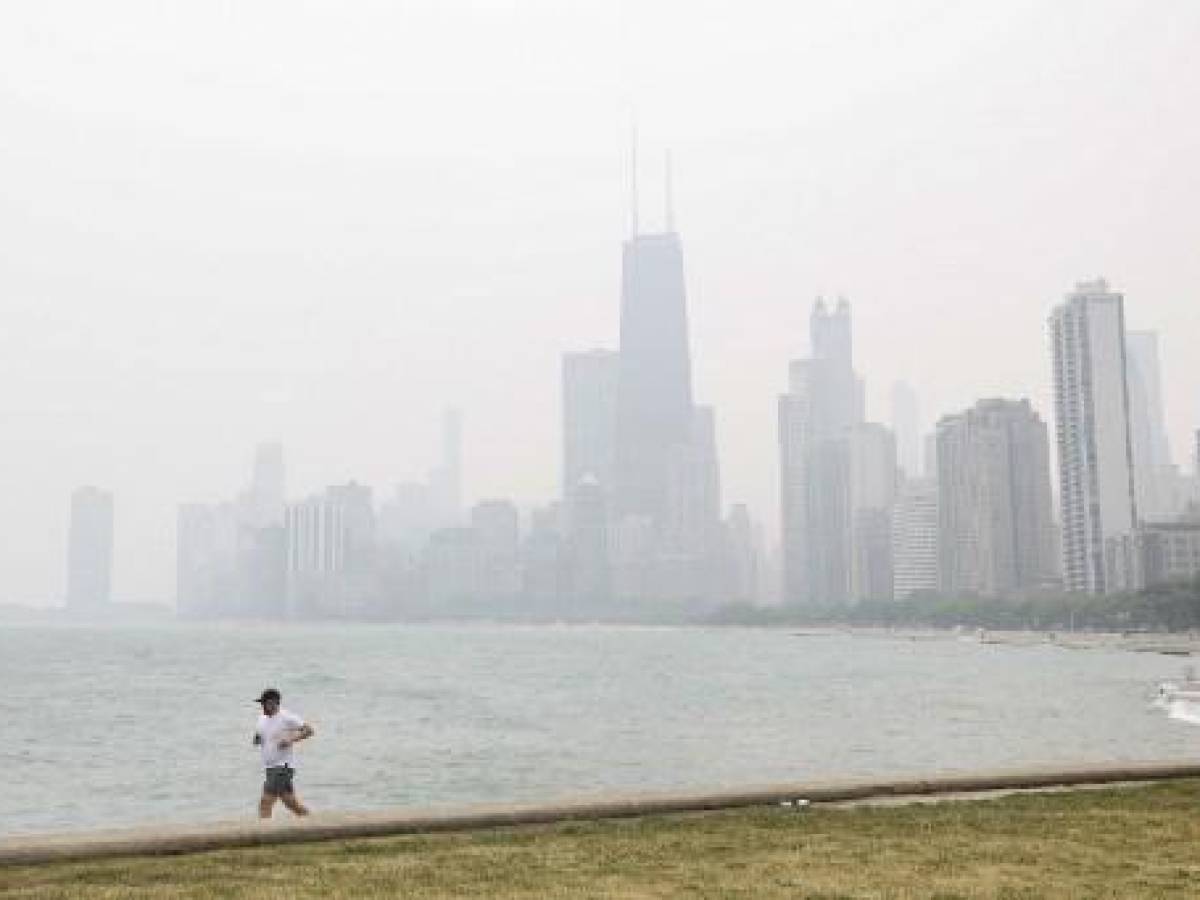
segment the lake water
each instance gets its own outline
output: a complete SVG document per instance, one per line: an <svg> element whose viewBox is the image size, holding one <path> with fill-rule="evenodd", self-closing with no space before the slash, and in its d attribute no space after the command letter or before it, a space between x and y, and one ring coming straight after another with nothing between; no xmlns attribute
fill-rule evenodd
<svg viewBox="0 0 1200 900"><path fill-rule="evenodd" d="M833 777L1188 757L1200 749L1200 727L1168 718L1148 702L1155 682L1182 674L1180 659L1119 651L986 645L967 640L793 635L786 631L587 627L178 625L115 628L0 626L0 834L253 816L262 776L250 740L257 707L252 700L265 685L281 687L285 706L309 718L318 734L299 748L298 792L314 810L364 810L388 807L546 800L606 791L700 789Z"/></svg>

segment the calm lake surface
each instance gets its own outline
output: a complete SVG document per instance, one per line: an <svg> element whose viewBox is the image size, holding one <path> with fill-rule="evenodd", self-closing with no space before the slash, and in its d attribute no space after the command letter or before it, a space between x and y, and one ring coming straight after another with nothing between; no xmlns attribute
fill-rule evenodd
<svg viewBox="0 0 1200 900"><path fill-rule="evenodd" d="M284 706L310 719L318 734L298 749L298 793L317 811L554 799L604 791L699 789L832 777L975 769L1056 762L1073 764L1195 756L1200 748L1200 727L1169 719L1148 701L1157 680L1181 676L1185 662L1171 657L1096 649L986 645L967 640L794 635L786 631L590 627L177 625L135 627L0 626L0 834L254 816L261 777L250 741L259 690L271 684L283 690Z"/></svg>

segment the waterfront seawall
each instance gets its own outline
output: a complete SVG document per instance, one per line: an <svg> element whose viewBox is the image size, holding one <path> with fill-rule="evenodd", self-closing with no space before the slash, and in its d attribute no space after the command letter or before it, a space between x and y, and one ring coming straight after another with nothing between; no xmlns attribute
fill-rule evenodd
<svg viewBox="0 0 1200 900"><path fill-rule="evenodd" d="M815 804L1095 785L1200 777L1200 763L1189 760L1115 763L1101 766L1026 768L976 772L949 772L889 778L825 780L708 791L597 796L533 805L484 805L446 809L403 809L366 813L322 813L300 820L216 822L191 826L164 826L64 834L16 836L0 839L0 865L17 865L120 857L173 855L243 847L544 824L576 820L593 820L776 805L801 800Z"/></svg>

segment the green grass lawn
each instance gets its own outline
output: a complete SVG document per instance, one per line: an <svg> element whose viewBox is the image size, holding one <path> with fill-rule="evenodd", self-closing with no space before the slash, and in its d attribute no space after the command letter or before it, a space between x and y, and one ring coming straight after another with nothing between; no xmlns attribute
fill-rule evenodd
<svg viewBox="0 0 1200 900"><path fill-rule="evenodd" d="M880 897L1200 897L1200 781L1188 780L1140 787L1018 795L994 799L878 807L751 810L236 850L175 857L0 868L0 895L6 897L171 898L478 897L493 898L588 897L871 898Z"/></svg>

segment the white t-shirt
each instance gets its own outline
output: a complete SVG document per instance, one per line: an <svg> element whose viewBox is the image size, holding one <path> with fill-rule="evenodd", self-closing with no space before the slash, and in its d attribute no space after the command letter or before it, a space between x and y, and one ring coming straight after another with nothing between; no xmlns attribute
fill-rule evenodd
<svg viewBox="0 0 1200 900"><path fill-rule="evenodd" d="M290 744L282 749L279 745L280 740L288 736L288 732L302 728L305 723L301 717L281 707L274 716L260 715L254 733L259 737L262 762L264 768L287 766L295 768L293 760L293 748Z"/></svg>

